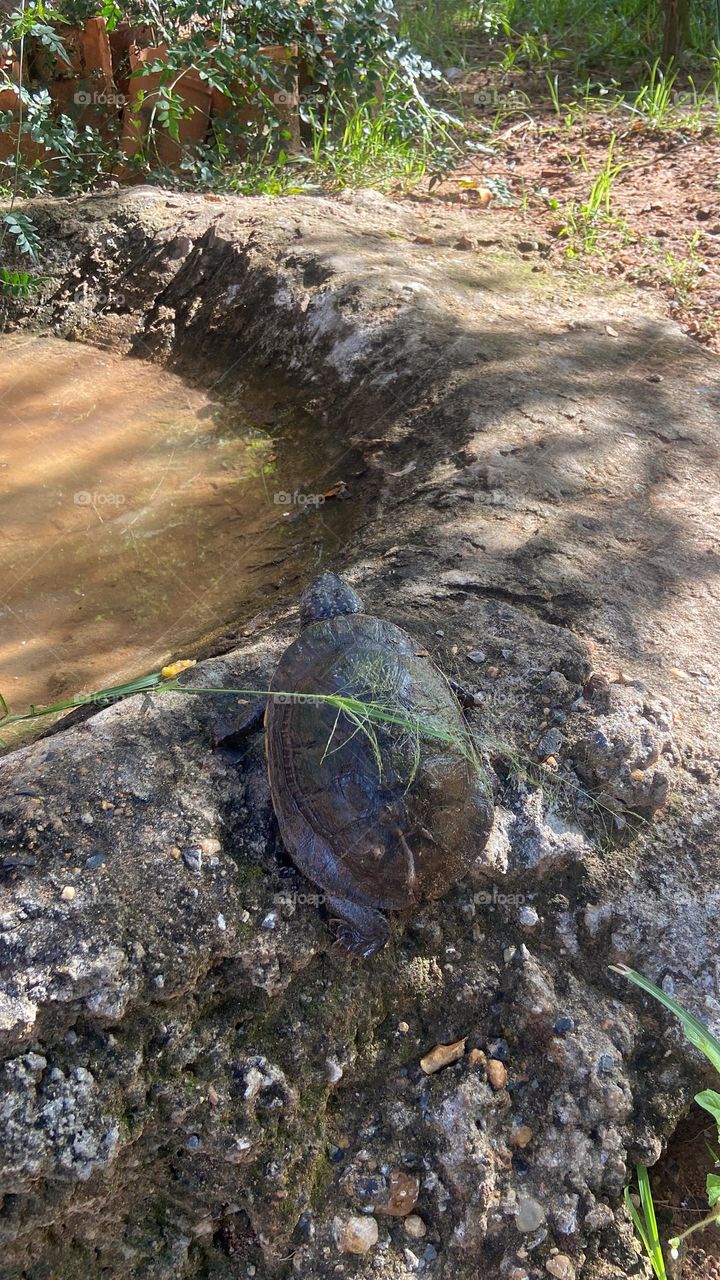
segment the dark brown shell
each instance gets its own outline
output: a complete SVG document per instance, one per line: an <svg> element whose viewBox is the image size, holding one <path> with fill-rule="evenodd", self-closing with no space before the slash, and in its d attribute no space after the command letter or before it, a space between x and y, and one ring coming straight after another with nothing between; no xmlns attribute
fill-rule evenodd
<svg viewBox="0 0 720 1280"><path fill-rule="evenodd" d="M362 614L345 614L310 624L286 651L273 678L272 689L282 695L269 699L266 715L266 744L271 794L284 843L303 874L325 891L379 909L402 909L423 898L439 897L468 870L486 843L492 819L492 800L489 784L473 755L460 745L469 742L466 724L451 689L411 636L393 624ZM326 703L294 700L296 694L340 694L380 705L414 725L418 717L455 740L448 743L403 725L373 721L374 741L344 714Z"/></svg>

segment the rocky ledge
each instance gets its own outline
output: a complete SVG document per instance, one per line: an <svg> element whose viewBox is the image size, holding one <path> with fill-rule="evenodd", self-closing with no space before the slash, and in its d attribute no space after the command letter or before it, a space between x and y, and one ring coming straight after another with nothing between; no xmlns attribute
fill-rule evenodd
<svg viewBox="0 0 720 1280"><path fill-rule="evenodd" d="M390 946L370 962L345 965L330 952L320 906L279 847L257 734L233 749L218 744L240 709L226 698L192 694L191 685L261 687L295 628L298 581L292 577L236 644L183 675L188 692L137 696L82 717L0 761L0 1045L0 1230L4 1276L27 1280L147 1277L151 1280L277 1276L532 1280L620 1280L640 1267L620 1195L634 1162L656 1162L703 1073L670 1024L607 968L615 960L639 967L719 1029L716 740L717 536L710 517L720 404L717 364L627 292L592 296L486 236L464 215L404 207L363 191L342 199L226 200L142 190L33 208L47 247L47 294L31 309L14 304L9 320L166 362L197 380L259 366L288 376L367 463L357 494L363 525L335 558L372 610L411 629L445 670L475 692L471 721L499 782L490 864L410 919L395 918Z"/></svg>

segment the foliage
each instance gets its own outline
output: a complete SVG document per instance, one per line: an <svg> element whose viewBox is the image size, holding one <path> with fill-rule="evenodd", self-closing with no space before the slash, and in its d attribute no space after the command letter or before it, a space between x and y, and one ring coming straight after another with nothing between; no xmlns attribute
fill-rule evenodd
<svg viewBox="0 0 720 1280"><path fill-rule="evenodd" d="M148 139L126 161L153 180L183 186L282 191L308 187L308 174L298 176L296 159L290 155L287 115L288 75L300 68L305 86L299 107L305 146L304 159L316 166L310 186L322 183L413 181L454 162L457 152L449 133L458 123L427 100L427 90L440 76L428 58L417 53L400 31L394 0L248 0L228 15L226 0L169 0L161 5L155 0L63 0L53 9L43 0L22 0L21 8L0 22L0 41L17 54L37 40L67 62L61 36L63 24L78 25L100 13L112 30L124 18L150 29L149 41L162 46L162 56L144 68L159 75L160 88L151 108ZM19 118L13 125L11 112L0 117L0 126L19 131L17 154L0 163L0 187L14 199L44 192L65 195L98 187L98 179L109 179L119 158L119 112L102 132L79 124L70 111L59 112L44 85L14 83L7 62L0 64L0 88L13 88L19 98ZM171 173L158 158L158 140L165 135L179 143L189 108L177 82L191 65L208 86L225 95L235 108L214 119L211 135L199 147L184 146L180 165ZM5 245L28 253L34 242L14 222ZM283 46L291 59L288 69L272 56L272 46ZM136 112L144 105L142 92L131 98Z"/></svg>
<svg viewBox="0 0 720 1280"><path fill-rule="evenodd" d="M700 1051L720 1075L720 1041L709 1030L702 1021L690 1013L677 1001L641 974L624 964L610 966L614 971L627 978L660 1003L679 1019L686 1037ZM669 1241L673 1257L677 1257L680 1243L690 1235L720 1221L720 1176L711 1172L707 1176L706 1185L709 1207L715 1211ZM644 1198L640 1172L642 1165L638 1170L644 1219L645 1235L632 1214L655 1270L652 1250L657 1251L659 1247L651 1195L648 1187ZM720 1092L708 1089L695 1095L695 1102L709 1112L718 1126L718 1136L720 1140ZM664 1262L663 1273L654 1270L658 1280L664 1280ZM648 1197L652 1221L648 1220Z"/></svg>
<svg viewBox="0 0 720 1280"><path fill-rule="evenodd" d="M625 1188L624 1197L625 1203L652 1267L656 1280L667 1280L667 1273L658 1230L651 1188L647 1168L640 1164L636 1169L640 1202L640 1209L636 1206L632 1198L629 1187Z"/></svg>

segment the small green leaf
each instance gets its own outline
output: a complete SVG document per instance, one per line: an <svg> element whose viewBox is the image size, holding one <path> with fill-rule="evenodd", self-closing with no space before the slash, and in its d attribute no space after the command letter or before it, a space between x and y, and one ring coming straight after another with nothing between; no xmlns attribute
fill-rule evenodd
<svg viewBox="0 0 720 1280"><path fill-rule="evenodd" d="M709 1112L713 1116L720 1127L720 1093L709 1089L695 1095L695 1102Z"/></svg>
<svg viewBox="0 0 720 1280"><path fill-rule="evenodd" d="M720 1176L712 1173L707 1175L706 1184L706 1188L709 1205L712 1209L720 1200Z"/></svg>
<svg viewBox="0 0 720 1280"><path fill-rule="evenodd" d="M26 215L9 211L2 215L2 220L9 231L16 239L18 249L34 261L38 261L41 244L38 234L34 225Z"/></svg>

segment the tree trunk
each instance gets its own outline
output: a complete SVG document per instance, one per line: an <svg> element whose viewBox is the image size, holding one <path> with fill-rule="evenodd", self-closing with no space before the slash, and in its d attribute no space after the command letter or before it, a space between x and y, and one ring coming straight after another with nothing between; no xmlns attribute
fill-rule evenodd
<svg viewBox="0 0 720 1280"><path fill-rule="evenodd" d="M665 65L677 60L687 44L689 35L690 17L690 0L664 0L665 6L665 19L662 60Z"/></svg>

